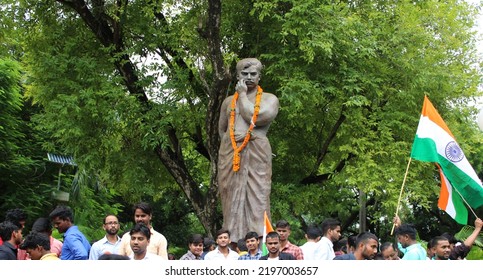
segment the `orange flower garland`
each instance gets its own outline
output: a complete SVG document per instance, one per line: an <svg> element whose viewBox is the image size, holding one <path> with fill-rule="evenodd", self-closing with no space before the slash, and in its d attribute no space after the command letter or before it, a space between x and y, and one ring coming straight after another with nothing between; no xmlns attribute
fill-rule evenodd
<svg viewBox="0 0 483 280"><path fill-rule="evenodd" d="M262 87L258 86L257 90L253 116L252 117L251 123L246 133L243 143L238 147L235 138L235 114L236 102L239 95L236 91L231 102L230 121L230 137L232 145L234 151L233 160L233 171L237 172L240 168L240 152L245 148L249 141L259 113L262 94L263 92Z"/></svg>

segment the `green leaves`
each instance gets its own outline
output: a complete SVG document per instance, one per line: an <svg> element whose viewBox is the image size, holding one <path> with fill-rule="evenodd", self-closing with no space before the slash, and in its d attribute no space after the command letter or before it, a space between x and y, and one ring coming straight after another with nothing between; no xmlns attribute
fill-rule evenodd
<svg viewBox="0 0 483 280"><path fill-rule="evenodd" d="M192 209L206 228L216 225L215 211L217 138L212 132L217 123L220 100L233 92L234 62L241 57L259 57L264 64L261 87L279 97L281 109L268 134L274 155L272 212L275 217L289 216L301 224L319 221L325 217L336 216L346 221L347 228L355 232L360 190L367 195L371 231L388 232L381 221L388 221L394 213L424 95L428 94L457 137L466 136L461 146L478 161L481 145L476 127L471 120L474 110L460 109L481 92L477 88L481 74L472 66L477 62L471 29L473 12L466 4L457 2L391 2L371 1L353 3L318 1L269 0L243 1L145 1L111 2L89 7L93 18L89 19L61 1L37 1L23 0L9 14L14 20L2 17L4 24L17 23L18 36L4 36L22 41L22 62L26 67L26 95L43 109L33 119L35 124L48 138L42 147L72 154L88 174L96 174L108 189L114 189L128 201L133 202L147 196L159 201L177 193L172 191L175 182L182 188ZM407 180L407 187L403 195L405 213L429 211L435 204L438 186L432 166L413 162ZM207 24L220 16L220 31ZM9 101L8 107L18 112L19 102ZM222 5L220 14L214 13L218 4ZM6 127L2 121L0 131Z"/></svg>
<svg viewBox="0 0 483 280"><path fill-rule="evenodd" d="M257 1L255 6L265 23L275 22L282 29L269 35L277 42L261 56L268 62L266 83L271 84L281 103L281 111L269 134L274 147L274 175L277 182L317 182L317 186L337 186L362 190L377 201L370 214L390 219L394 212L421 109L423 95L430 92L432 100L456 100L466 94L480 95L474 86L478 84L471 66L461 62L475 59L466 42L471 38L468 22L453 19L447 22L444 13L459 14L464 18L468 15L467 7L456 3L410 2L386 3L364 2L349 6L344 3L322 3L318 1L291 1L277 2ZM412 163L403 200L418 204L428 209L435 203L438 185L432 166ZM320 209L324 217L337 211ZM451 125L466 127L469 123L462 121ZM321 205L328 203L326 199L318 198ZM441 101L442 110L450 109Z"/></svg>
<svg viewBox="0 0 483 280"><path fill-rule="evenodd" d="M16 154L18 148L17 143L18 139L24 136L19 128L21 124L20 115L22 104L22 97L19 84L20 76L20 65L14 61L0 58L0 149L4 155L4 159L8 159ZM5 167L6 161L2 160L0 167Z"/></svg>

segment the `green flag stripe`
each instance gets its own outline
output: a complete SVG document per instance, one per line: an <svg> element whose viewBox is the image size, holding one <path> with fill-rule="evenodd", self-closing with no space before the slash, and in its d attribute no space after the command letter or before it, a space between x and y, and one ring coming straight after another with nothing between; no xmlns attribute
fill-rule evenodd
<svg viewBox="0 0 483 280"><path fill-rule="evenodd" d="M469 176L445 157L436 152L436 144L431 138L420 138L416 137L414 141L412 150L411 157L418 160L429 162L435 162L439 163L445 175L451 183L458 191L468 203L468 204L475 209L483 205L483 188Z"/></svg>
<svg viewBox="0 0 483 280"><path fill-rule="evenodd" d="M468 211L461 198L457 192L453 189L452 196L451 196L454 208L455 208L456 213L455 217L453 217L455 221L459 223L459 224L466 225L468 221Z"/></svg>

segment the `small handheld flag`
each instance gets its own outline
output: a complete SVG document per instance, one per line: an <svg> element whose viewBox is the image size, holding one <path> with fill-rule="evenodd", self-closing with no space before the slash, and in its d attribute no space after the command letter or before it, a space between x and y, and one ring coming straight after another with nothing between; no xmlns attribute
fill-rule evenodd
<svg viewBox="0 0 483 280"><path fill-rule="evenodd" d="M264 226L263 231L262 250L262 254L263 256L268 254L268 250L266 246L266 237L269 232L274 231L270 221L266 212L265 210L264 215Z"/></svg>

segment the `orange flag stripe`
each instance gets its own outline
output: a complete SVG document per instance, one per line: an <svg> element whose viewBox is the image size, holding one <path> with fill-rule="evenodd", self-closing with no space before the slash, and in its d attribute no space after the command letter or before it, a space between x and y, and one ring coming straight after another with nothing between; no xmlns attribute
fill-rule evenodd
<svg viewBox="0 0 483 280"><path fill-rule="evenodd" d="M425 94L424 99L423 107L422 111L422 115L429 118L430 120L439 126L444 130L454 139L456 139L455 138L444 121L430 101L428 97Z"/></svg>

